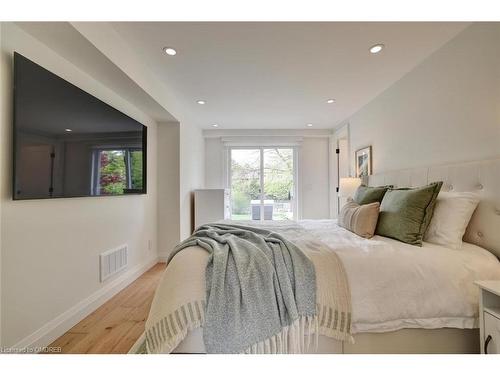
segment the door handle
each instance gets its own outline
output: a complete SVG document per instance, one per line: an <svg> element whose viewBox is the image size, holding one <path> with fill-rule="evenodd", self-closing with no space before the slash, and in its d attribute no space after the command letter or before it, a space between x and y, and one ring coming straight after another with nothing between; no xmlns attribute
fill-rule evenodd
<svg viewBox="0 0 500 375"><path fill-rule="evenodd" d="M492 340L492 336L490 335L489 334L485 341L484 346L484 353L487 354L488 354L488 346L491 340Z"/></svg>

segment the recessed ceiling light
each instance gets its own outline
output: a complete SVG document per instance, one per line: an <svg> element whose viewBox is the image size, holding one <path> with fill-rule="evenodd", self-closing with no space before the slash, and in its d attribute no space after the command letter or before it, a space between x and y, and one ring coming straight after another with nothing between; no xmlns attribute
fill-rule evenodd
<svg viewBox="0 0 500 375"><path fill-rule="evenodd" d="M66 128L65 131L68 132L72 132L72 129Z"/></svg>
<svg viewBox="0 0 500 375"><path fill-rule="evenodd" d="M177 52L174 48L170 47L164 47L163 50L167 55L174 56L178 53Z"/></svg>
<svg viewBox="0 0 500 375"><path fill-rule="evenodd" d="M335 103L335 99L328 99L327 102L329 104L331 104Z"/></svg>
<svg viewBox="0 0 500 375"><path fill-rule="evenodd" d="M385 47L384 44L375 44L369 49L372 54L376 54L382 51L383 48Z"/></svg>
<svg viewBox="0 0 500 375"><path fill-rule="evenodd" d="M309 123L305 126L310 127L314 126L313 125L312 123Z"/></svg>
<svg viewBox="0 0 500 375"><path fill-rule="evenodd" d="M206 102L205 100L197 100L197 104L203 105L207 103Z"/></svg>
<svg viewBox="0 0 500 375"><path fill-rule="evenodd" d="M220 126L217 124L211 124L213 125L211 126L216 128Z"/></svg>

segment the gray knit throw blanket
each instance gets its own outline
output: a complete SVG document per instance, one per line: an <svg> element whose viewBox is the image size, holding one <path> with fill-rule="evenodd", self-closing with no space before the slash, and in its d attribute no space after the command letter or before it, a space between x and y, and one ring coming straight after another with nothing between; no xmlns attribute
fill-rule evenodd
<svg viewBox="0 0 500 375"><path fill-rule="evenodd" d="M202 225L194 234L176 247L170 256L169 260L183 249L192 246L200 246L210 253L206 271L206 308L203 334L205 346L208 353L238 353L255 351L257 345L269 346L272 352L287 352L290 338L301 342L304 329L312 333L312 322L316 315L316 276L313 264L298 247L277 233L264 229L237 225L219 224Z"/></svg>

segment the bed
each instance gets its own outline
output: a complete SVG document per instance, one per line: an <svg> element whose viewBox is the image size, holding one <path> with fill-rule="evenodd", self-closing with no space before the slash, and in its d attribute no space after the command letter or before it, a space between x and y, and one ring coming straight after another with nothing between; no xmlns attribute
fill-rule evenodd
<svg viewBox="0 0 500 375"><path fill-rule="evenodd" d="M297 223L312 236L318 238L340 257L349 281L352 309L352 340L341 341L320 335L317 344L312 346L307 352L322 353L479 353L478 314L479 289L473 284L475 280L500 279L500 264L497 257L500 253L500 212L496 206L500 174L500 160L493 160L445 166L404 170L381 175L370 176L368 183L372 185L393 184L397 186L419 186L435 180L444 180L443 190L468 191L479 191L483 197L469 225L464 237L465 243L461 250L450 249L442 246L426 243L420 248L380 236L367 240L339 227L334 220L304 220ZM192 247L176 255L169 265L153 302L161 305L166 290L174 294L175 303L182 305L184 296L189 295L193 289L204 290L204 272L208 256L204 249ZM168 346L163 352L186 353L204 353L205 349L202 337L202 323L189 326L184 335ZM193 312L203 314L203 306L193 306ZM279 227L283 223L266 223Z"/></svg>

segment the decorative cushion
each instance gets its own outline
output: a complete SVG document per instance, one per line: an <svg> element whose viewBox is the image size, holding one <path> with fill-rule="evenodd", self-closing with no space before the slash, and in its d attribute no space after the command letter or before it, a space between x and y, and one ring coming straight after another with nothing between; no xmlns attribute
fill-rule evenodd
<svg viewBox="0 0 500 375"><path fill-rule="evenodd" d="M468 224L480 200L477 194L470 192L440 192L437 198L434 213L424 238L425 241L455 249L460 249L462 246L462 240Z"/></svg>
<svg viewBox="0 0 500 375"><path fill-rule="evenodd" d="M379 214L380 203L376 202L364 205L359 205L350 198L340 211L338 222L340 226L362 237L367 238L373 237L376 227Z"/></svg>
<svg viewBox="0 0 500 375"><path fill-rule="evenodd" d="M392 238L413 245L422 246L422 240L433 215L436 199L443 183L442 181L432 183L426 186L417 188L407 188L389 189L385 194L381 203L379 219L376 230L376 234L383 236Z"/></svg>
<svg viewBox="0 0 500 375"><path fill-rule="evenodd" d="M393 187L393 185L382 186L376 187L369 187L365 185L360 185L357 189L354 195L353 199L357 204L362 205L377 202L381 202L384 196L388 189Z"/></svg>

